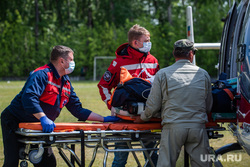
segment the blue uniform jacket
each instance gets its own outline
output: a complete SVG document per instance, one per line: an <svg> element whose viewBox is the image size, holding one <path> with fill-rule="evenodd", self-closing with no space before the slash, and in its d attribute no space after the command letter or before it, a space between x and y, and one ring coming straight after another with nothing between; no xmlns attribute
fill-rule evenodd
<svg viewBox="0 0 250 167"><path fill-rule="evenodd" d="M22 122L35 122L39 121L33 115L33 114L41 112L45 113L47 117L54 121L60 114L61 110L64 106L76 117L81 121L85 121L87 119L91 112L90 110L82 108L82 105L79 99L76 95L69 79L67 75L63 76L61 79L57 71L54 66L50 63L35 70L31 72L22 90L12 101L8 108L13 115Z"/></svg>

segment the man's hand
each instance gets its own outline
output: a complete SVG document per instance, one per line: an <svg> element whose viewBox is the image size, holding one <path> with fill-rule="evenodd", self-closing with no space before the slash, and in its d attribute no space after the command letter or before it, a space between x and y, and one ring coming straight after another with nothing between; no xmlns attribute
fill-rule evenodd
<svg viewBox="0 0 250 167"><path fill-rule="evenodd" d="M139 117L141 116L135 116L134 119L135 117L134 123L144 123L146 121L144 121Z"/></svg>
<svg viewBox="0 0 250 167"><path fill-rule="evenodd" d="M108 116L104 117L103 123L104 122L115 122L121 120L121 118L114 116Z"/></svg>
<svg viewBox="0 0 250 167"><path fill-rule="evenodd" d="M46 116L42 116L40 119L41 124L43 128L43 132L48 133L52 132L56 126L55 125L53 121L51 120L45 115Z"/></svg>

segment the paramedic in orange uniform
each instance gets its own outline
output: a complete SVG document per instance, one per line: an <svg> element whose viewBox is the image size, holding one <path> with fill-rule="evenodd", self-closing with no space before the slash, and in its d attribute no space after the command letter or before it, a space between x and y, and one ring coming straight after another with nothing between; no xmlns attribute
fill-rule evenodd
<svg viewBox="0 0 250 167"><path fill-rule="evenodd" d="M137 123L141 123L144 121L148 121L156 112L161 112L162 123L163 129L162 129L159 153L159 158L157 163L157 167L175 167L182 146L185 146L185 149L190 157L192 167L206 167L211 166L211 162L205 162L201 160L201 156L208 156L209 141L205 127L205 123L208 121L207 114L211 110L212 104L211 82L210 77L206 71L193 64L192 63L195 50L193 43L186 39L175 41L173 54L176 61L173 65L160 70L156 75L148 98L146 103L146 107L143 113L134 121Z"/></svg>
<svg viewBox="0 0 250 167"><path fill-rule="evenodd" d="M82 107L82 105L72 86L68 76L74 69L75 65L73 53L74 54L73 50L65 46L55 46L51 52L50 63L38 68L31 72L21 92L13 99L11 103L1 114L1 120L4 149L4 167L17 167L19 158L19 145L17 136L15 133L20 122L41 122L43 132L49 133L53 131L55 127L54 121L59 115L64 106L77 118L81 121L89 120L94 121L112 122L119 120L117 117L108 116L104 117ZM42 161L34 166L56 167L56 160L51 148L45 148Z"/></svg>
<svg viewBox="0 0 250 167"><path fill-rule="evenodd" d="M111 63L109 67L102 77L98 85L99 91L102 99L107 105L107 106L111 111L111 115L115 115L115 109L109 103L111 95L111 90L117 86L120 81L120 75L121 67L125 67L133 77L138 77L147 79L153 82L154 76L159 69L158 60L154 56L150 54L151 44L150 39L150 35L149 31L142 27L136 24L129 30L128 35L128 43L125 43L118 47L115 53L117 57ZM127 162L128 152L115 152L115 157L112 166L115 167L124 167ZM157 156L155 152L152 158L156 163ZM122 148L118 146L117 144L117 148Z"/></svg>

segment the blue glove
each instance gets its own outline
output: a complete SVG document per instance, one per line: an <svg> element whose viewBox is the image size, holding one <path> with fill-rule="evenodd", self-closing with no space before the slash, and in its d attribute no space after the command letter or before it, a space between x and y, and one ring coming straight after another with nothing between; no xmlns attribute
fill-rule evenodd
<svg viewBox="0 0 250 167"><path fill-rule="evenodd" d="M104 121L102 122L115 122L120 120L121 118L114 116L106 116L105 118L104 116Z"/></svg>
<svg viewBox="0 0 250 167"><path fill-rule="evenodd" d="M48 133L52 132L56 126L55 126L54 122L47 117L48 116L44 116L40 118L40 121L43 128L43 132Z"/></svg>

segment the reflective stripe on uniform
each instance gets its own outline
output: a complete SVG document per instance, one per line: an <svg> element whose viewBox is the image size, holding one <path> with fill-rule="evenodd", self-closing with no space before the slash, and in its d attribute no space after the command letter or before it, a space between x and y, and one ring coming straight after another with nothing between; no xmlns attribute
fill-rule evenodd
<svg viewBox="0 0 250 167"><path fill-rule="evenodd" d="M57 87L58 88L60 88L60 85L58 85L50 81L48 81L48 84L50 84Z"/></svg>
<svg viewBox="0 0 250 167"><path fill-rule="evenodd" d="M103 87L102 85L101 87L106 98L105 99L104 101L107 105L107 101L110 100L111 96L109 93L108 89Z"/></svg>
<svg viewBox="0 0 250 167"><path fill-rule="evenodd" d="M57 87L58 88L60 88L60 85L54 83L50 81L48 81L48 84L50 84ZM71 90L64 87L63 88L63 89L69 92L71 91Z"/></svg>
<svg viewBox="0 0 250 167"><path fill-rule="evenodd" d="M71 91L71 90L64 87L63 88L63 89L69 92Z"/></svg>
<svg viewBox="0 0 250 167"><path fill-rule="evenodd" d="M121 67L124 67L128 70L133 70L147 68L154 69L158 67L158 64L156 63L137 63L139 64L125 65Z"/></svg>

